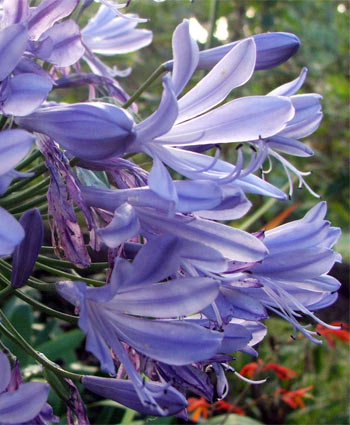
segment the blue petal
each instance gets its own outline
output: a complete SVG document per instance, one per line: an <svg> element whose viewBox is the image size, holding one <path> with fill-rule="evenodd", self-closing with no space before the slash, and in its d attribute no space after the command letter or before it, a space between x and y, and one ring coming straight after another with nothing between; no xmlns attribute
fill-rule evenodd
<svg viewBox="0 0 350 425"><path fill-rule="evenodd" d="M134 210L130 204L124 203L120 207L116 209L113 220L107 226L102 229L97 230L99 235L105 243L105 244L111 248L116 248L125 241L132 238L134 236L139 233L140 229L139 221L136 214Z"/></svg>
<svg viewBox="0 0 350 425"><path fill-rule="evenodd" d="M11 130L5 130L1 131L0 136L0 176L10 171L27 155L30 150L35 139L33 135L23 130L19 129L15 129Z"/></svg>
<svg viewBox="0 0 350 425"><path fill-rule="evenodd" d="M25 50L27 44L28 36L27 31L24 25L20 24L14 24L1 30L0 31L0 56L1 60L0 81L4 80L13 70L20 61Z"/></svg>
<svg viewBox="0 0 350 425"><path fill-rule="evenodd" d="M79 26L72 20L68 20L57 24L56 24L49 29L44 33L39 41L39 47L34 51L37 57L54 65L60 67L70 66L77 62L85 52L85 48L82 44L80 30Z"/></svg>
<svg viewBox="0 0 350 425"><path fill-rule="evenodd" d="M19 223L15 218L4 209L0 206L0 257L3 256L10 255L14 250L17 245L21 242L25 235L23 227Z"/></svg>
<svg viewBox="0 0 350 425"><path fill-rule="evenodd" d="M0 374L1 378L0 385L0 394L5 391L10 382L11 374L10 362L9 361L6 355L1 351L0 352Z"/></svg>
<svg viewBox="0 0 350 425"><path fill-rule="evenodd" d="M178 25L173 34L172 44L174 61L172 74L172 78L175 94L178 95L186 85L197 67L199 55L199 51L197 43L191 38L189 31L189 24L188 20L184 20L181 24Z"/></svg>
<svg viewBox="0 0 350 425"><path fill-rule="evenodd" d="M262 259L266 255L267 250L263 243L252 235L238 229L218 223L200 219L177 216L170 218L159 212L145 211L138 212L142 227L145 225L153 228L157 228L163 232L169 234L192 241L200 242L217 250L226 257L233 260L242 261L254 261Z"/></svg>
<svg viewBox="0 0 350 425"><path fill-rule="evenodd" d="M184 146L199 145L218 142L223 143L250 141L271 136L279 132L285 127L286 123L292 119L294 115L294 109L289 99L284 97L262 96L252 96L250 97L245 97L234 100L205 114L184 123L176 125L170 132L160 137L159 143L177 146Z"/></svg>
<svg viewBox="0 0 350 425"><path fill-rule="evenodd" d="M302 86L305 81L307 74L308 70L304 67L301 72L298 78L275 89L268 94L268 95L281 96L291 96L295 94Z"/></svg>
<svg viewBox="0 0 350 425"><path fill-rule="evenodd" d="M160 104L157 110L151 115L135 127L137 138L137 142L142 143L162 135L171 129L178 115L178 107L176 97L174 91L172 82L169 75L168 75L163 78L163 86L164 88Z"/></svg>
<svg viewBox="0 0 350 425"><path fill-rule="evenodd" d="M0 395L0 419L1 423L12 424L19 424L32 421L40 412L47 400L49 389L49 385L36 382L21 384L16 391L4 393Z"/></svg>
<svg viewBox="0 0 350 425"><path fill-rule="evenodd" d="M239 43L226 54L220 62L192 89L183 96L179 101L179 115L176 122L184 121L201 114L212 108L224 100L233 89L242 85L248 81L253 73L255 65L256 53L255 44L252 37Z"/></svg>
<svg viewBox="0 0 350 425"><path fill-rule="evenodd" d="M164 199L171 202L175 206L178 201L178 197L174 182L173 182L172 178L166 168L159 159L155 157L153 162L153 166L149 174L148 179L148 184L151 190L159 196Z"/></svg>
<svg viewBox="0 0 350 425"><path fill-rule="evenodd" d="M146 415L159 416L159 410L150 404L146 405L142 404L138 396L133 383L128 380L123 380L90 376L84 376L82 382L85 387L91 391L105 398L110 399L122 404L131 409L136 410L142 414ZM160 407L165 411L166 415L173 415L187 407L187 402L185 398L181 393L171 386L165 389L163 384L155 382L146 382L145 386L147 390L154 394L154 398Z"/></svg>
<svg viewBox="0 0 350 425"><path fill-rule="evenodd" d="M79 0L43 0L37 7L31 8L30 12L30 16L28 20L28 31L31 39L37 40L43 32L51 28L54 23L63 18L71 14L78 4Z"/></svg>
<svg viewBox="0 0 350 425"><path fill-rule="evenodd" d="M213 302L217 296L219 288L217 282L212 279L199 277L197 278L185 278L167 281L168 282L144 286L143 282L136 286L130 290L125 290L106 304L106 307L124 313L139 316L143 316L161 318L167 318L183 316L195 313L203 309Z"/></svg>
<svg viewBox="0 0 350 425"><path fill-rule="evenodd" d="M7 96L2 106L3 112L6 114L18 116L24 116L30 114L39 107L45 100L52 87L50 79L36 74L26 73L24 74L19 74L9 79Z"/></svg>
<svg viewBox="0 0 350 425"><path fill-rule="evenodd" d="M28 0L3 0L3 18L2 23L3 27L7 29L10 25L18 23L25 21L28 16L29 10L28 4Z"/></svg>
<svg viewBox="0 0 350 425"><path fill-rule="evenodd" d="M207 359L213 356L216 352L222 341L222 334L217 332L206 329L198 325L182 321L164 321L140 319L124 315L120 315L114 314L115 322L110 324L114 326L116 331L125 342L133 347L140 352L154 359L168 364L177 365L183 365ZM113 349L113 341L111 343Z"/></svg>

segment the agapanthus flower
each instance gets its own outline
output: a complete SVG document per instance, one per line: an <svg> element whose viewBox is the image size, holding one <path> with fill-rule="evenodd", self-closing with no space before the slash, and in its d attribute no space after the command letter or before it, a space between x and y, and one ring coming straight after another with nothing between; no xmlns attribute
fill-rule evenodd
<svg viewBox="0 0 350 425"><path fill-rule="evenodd" d="M137 18L137 15L133 15L127 14L122 16L116 16L115 12L105 5L101 5L95 16L90 19L88 23L82 30L83 41L88 50L83 57L95 74L112 77L119 76L125 76L125 71L121 72L116 68L112 69L105 65L92 53L96 53L100 55L111 56L135 51L150 44L152 40L152 32L145 29L136 29L138 21L124 18Z"/></svg>
<svg viewBox="0 0 350 425"><path fill-rule="evenodd" d="M11 370L10 363L6 355L2 352L0 352L0 374L1 378L0 385L0 422L6 424L17 425L32 422L41 412L45 410L49 389L49 385L37 382L22 383L15 389L10 388L11 376Z"/></svg>
<svg viewBox="0 0 350 425"><path fill-rule="evenodd" d="M178 270L180 259L176 252L181 249L176 239L165 235L148 242L139 252L132 264L120 259L116 260L110 283L102 288L92 288L81 282L69 282L57 284L57 288L60 294L80 309L79 325L87 335L86 348L99 358L102 370L114 375L115 367L109 348L111 348L122 363L142 402L155 402L151 391L147 390L125 351L123 343L127 344L148 357L168 364L182 365L209 358L217 352L222 340L222 334L196 324L174 319L197 311L216 299L218 287L214 280L206 278L192 278L172 279L158 285L158 282L165 279ZM167 258L163 257L163 252L167 252ZM154 320L144 318L153 316ZM199 291L202 297L197 297Z"/></svg>
<svg viewBox="0 0 350 425"><path fill-rule="evenodd" d="M266 308L276 313L292 324L295 330L299 330L311 340L317 343L322 343L314 337L315 333L299 323L297 319L301 313L310 317L319 323L325 324L314 315L313 311L329 306L337 299L337 294L340 284L337 280L327 274L335 262L341 260L341 256L331 249L340 236L340 229L331 227L329 222L324 220L327 208L326 203L322 202L313 207L302 219L282 225L261 235L270 253L260 262L249 264L233 264L222 284L219 297L215 300L221 319L225 322L232 316L250 319L245 315L264 314ZM213 319L216 314L209 308L204 313ZM232 291L239 293L243 296L244 302L240 303L240 298L236 296L231 296Z"/></svg>

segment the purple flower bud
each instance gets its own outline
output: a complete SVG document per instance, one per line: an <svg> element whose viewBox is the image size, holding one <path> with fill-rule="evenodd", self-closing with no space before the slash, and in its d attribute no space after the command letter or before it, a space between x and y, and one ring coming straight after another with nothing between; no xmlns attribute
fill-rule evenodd
<svg viewBox="0 0 350 425"><path fill-rule="evenodd" d="M46 134L57 141L60 145L76 156L83 159L95 160L102 159L121 154L125 151L127 144L134 140L133 125L133 120L128 112L114 105L104 103L79 103L71 105L60 105L53 107L43 108L32 114L16 120L18 124L28 129Z"/></svg>
<svg viewBox="0 0 350 425"><path fill-rule="evenodd" d="M32 272L42 244L44 233L44 228L40 213L36 208L25 212L21 217L19 221L25 230L25 236L21 243L17 247L13 256L13 269L11 277L11 283L14 288L19 288L25 285Z"/></svg>

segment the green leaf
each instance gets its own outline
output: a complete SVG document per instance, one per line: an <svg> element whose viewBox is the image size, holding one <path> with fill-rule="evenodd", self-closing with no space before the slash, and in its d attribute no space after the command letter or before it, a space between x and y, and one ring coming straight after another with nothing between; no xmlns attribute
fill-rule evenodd
<svg viewBox="0 0 350 425"><path fill-rule="evenodd" d="M31 306L28 305L17 299L15 301L11 300L6 309L8 318L16 329L23 337L29 344L32 336L33 314ZM29 363L31 358L25 351L20 348L15 344L7 339L8 338L3 338L5 344L17 357L22 367L24 367Z"/></svg>
<svg viewBox="0 0 350 425"><path fill-rule="evenodd" d="M217 425L264 425L260 422L254 419L244 416L235 414L231 414L229 415L220 415L206 420L206 424Z"/></svg>
<svg viewBox="0 0 350 425"><path fill-rule="evenodd" d="M63 360L67 364L71 363L76 361L75 349L78 348L81 343L85 337L84 333L78 329L76 329L63 333L53 340L48 341L43 343L39 345L36 349L46 355L50 360L54 361Z"/></svg>

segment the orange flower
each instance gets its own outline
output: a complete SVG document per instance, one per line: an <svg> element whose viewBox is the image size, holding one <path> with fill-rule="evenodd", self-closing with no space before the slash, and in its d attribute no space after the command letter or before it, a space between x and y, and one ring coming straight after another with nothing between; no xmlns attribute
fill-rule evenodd
<svg viewBox="0 0 350 425"><path fill-rule="evenodd" d="M330 329L327 328L320 324L317 325L316 329L318 333L325 337L331 347L335 347L335 340L333 337L337 338L341 341L346 343L350 341L350 338L349 325L341 322L332 322L331 325L336 326L341 326L342 328L338 330Z"/></svg>
<svg viewBox="0 0 350 425"><path fill-rule="evenodd" d="M252 362L247 364L241 369L240 374L249 378L253 378L256 372L260 365L260 364L256 362Z"/></svg>
<svg viewBox="0 0 350 425"><path fill-rule="evenodd" d="M284 380L288 380L296 377L296 372L290 369L275 363L268 363L268 364L264 366L263 370L273 370L277 375L279 379Z"/></svg>
<svg viewBox="0 0 350 425"><path fill-rule="evenodd" d="M309 397L311 396L307 393L313 388L313 384L305 388L299 389L293 391L289 391L285 389L278 389L277 392L278 393L282 394L282 400L291 407L291 408L296 409L299 407L303 409L305 408L305 404L302 398L303 397Z"/></svg>
<svg viewBox="0 0 350 425"><path fill-rule="evenodd" d="M227 402L223 400L220 400L214 403L214 409L217 410L223 410L227 412L234 413L241 415L245 415L245 413L242 409Z"/></svg>
<svg viewBox="0 0 350 425"><path fill-rule="evenodd" d="M190 412L194 411L193 412L191 418L192 422L196 422L202 417L207 420L211 406L202 396L200 399L192 397L188 399L188 406L187 410Z"/></svg>

